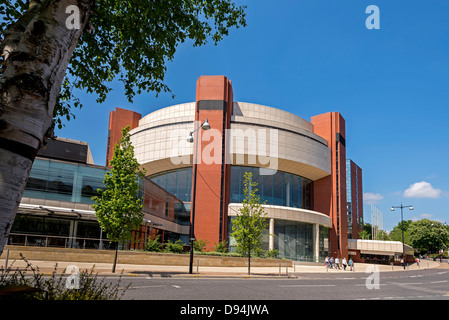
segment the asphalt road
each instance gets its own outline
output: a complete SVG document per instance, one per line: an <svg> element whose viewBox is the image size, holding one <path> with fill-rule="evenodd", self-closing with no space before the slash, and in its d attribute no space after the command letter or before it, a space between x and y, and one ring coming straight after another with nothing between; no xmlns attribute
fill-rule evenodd
<svg viewBox="0 0 449 320"><path fill-rule="evenodd" d="M449 269L431 269L424 270L397 272L365 273L352 273L346 272L327 274L312 274L300 275L296 278L227 278L156 278L142 276L136 277L127 277L122 279L122 285L130 284L122 300L234 300L365 300L449 300Z"/></svg>

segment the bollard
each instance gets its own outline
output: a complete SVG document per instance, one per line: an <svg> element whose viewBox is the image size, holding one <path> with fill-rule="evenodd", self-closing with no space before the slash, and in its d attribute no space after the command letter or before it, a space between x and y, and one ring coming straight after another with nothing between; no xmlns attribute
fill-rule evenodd
<svg viewBox="0 0 449 320"><path fill-rule="evenodd" d="M281 263L279 263L279 276L281 276Z"/></svg>
<svg viewBox="0 0 449 320"><path fill-rule="evenodd" d="M286 262L286 274L288 277L288 262Z"/></svg>
<svg viewBox="0 0 449 320"><path fill-rule="evenodd" d="M4 270L6 272L8 266L9 250L8 248L6 251L5 263Z"/></svg>
<svg viewBox="0 0 449 320"><path fill-rule="evenodd" d="M199 272L199 259L197 259L197 272L196 272L198 276Z"/></svg>

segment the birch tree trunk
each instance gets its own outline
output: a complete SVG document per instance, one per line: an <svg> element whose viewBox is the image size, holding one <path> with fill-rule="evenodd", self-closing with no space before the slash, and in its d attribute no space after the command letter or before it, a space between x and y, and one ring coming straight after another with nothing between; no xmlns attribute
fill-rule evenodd
<svg viewBox="0 0 449 320"><path fill-rule="evenodd" d="M95 0L32 0L28 11L15 23L9 26L5 33L5 37L0 47L0 51L3 58L3 68L0 83L0 255L3 250L21 200L31 167L37 152L44 143L45 139L53 135L53 113L70 58L90 18L95 4ZM71 5L75 5L79 11L79 28L71 28L74 24L66 23L72 12L65 10Z"/></svg>

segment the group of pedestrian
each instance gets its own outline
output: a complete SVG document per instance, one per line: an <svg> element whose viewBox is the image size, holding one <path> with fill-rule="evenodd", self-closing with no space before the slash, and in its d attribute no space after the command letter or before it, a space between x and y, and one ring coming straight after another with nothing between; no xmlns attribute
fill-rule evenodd
<svg viewBox="0 0 449 320"><path fill-rule="evenodd" d="M326 256L325 261L325 266L326 268L335 269L341 270L343 268L344 272L348 266L351 272L352 271L354 270L354 263L351 257L348 262L344 256L342 260L340 265L340 260L337 256L334 261L334 259L335 258Z"/></svg>

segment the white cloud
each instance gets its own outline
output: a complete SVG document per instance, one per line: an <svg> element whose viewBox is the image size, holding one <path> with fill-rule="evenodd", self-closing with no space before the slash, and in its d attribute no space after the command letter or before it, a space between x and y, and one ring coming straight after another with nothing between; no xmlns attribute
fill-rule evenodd
<svg viewBox="0 0 449 320"><path fill-rule="evenodd" d="M409 198L438 198L443 194L442 190L434 188L430 183L423 181L412 184L409 188L404 191L404 197Z"/></svg>
<svg viewBox="0 0 449 320"><path fill-rule="evenodd" d="M423 213L424 214L420 214L419 217L425 219L430 219L434 217L434 216L433 214Z"/></svg>
<svg viewBox="0 0 449 320"><path fill-rule="evenodd" d="M368 192L363 194L363 199L366 204L374 204L378 201L379 201L383 199L383 197L381 194L375 193L370 193Z"/></svg>

